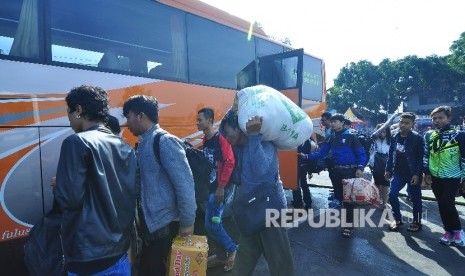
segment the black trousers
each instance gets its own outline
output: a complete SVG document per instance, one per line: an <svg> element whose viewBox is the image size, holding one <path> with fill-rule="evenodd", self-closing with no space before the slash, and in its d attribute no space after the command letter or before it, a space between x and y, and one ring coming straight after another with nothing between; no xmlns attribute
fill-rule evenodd
<svg viewBox="0 0 465 276"><path fill-rule="evenodd" d="M337 168L333 168L332 171L332 176L331 180L333 185L335 198L341 201L342 203L343 197L343 187L342 180L345 179L355 178L355 173L357 169L358 168L351 168L345 169ZM343 203L343 207L346 209L347 215L347 222L352 224L353 220L353 213L354 205L349 203Z"/></svg>
<svg viewBox="0 0 465 276"><path fill-rule="evenodd" d="M144 276L165 276L167 271L166 264L169 255L173 240L179 232L179 222L171 222L169 225L170 230L168 235L162 238L157 239L152 241L147 244L144 242L142 249L138 270L139 275Z"/></svg>
<svg viewBox="0 0 465 276"><path fill-rule="evenodd" d="M455 198L459 184L460 184L460 179L456 178L440 178L432 177L432 190L437 200L439 210L442 222L445 230L451 232L454 230L461 230L461 225L456 207L455 206Z"/></svg>
<svg viewBox="0 0 465 276"><path fill-rule="evenodd" d="M293 206L296 207L301 207L302 203L302 199L306 206L306 207L310 207L312 203L311 195L308 184L307 183L307 176L308 170L307 166L303 165L299 165L298 170L298 186L297 190L293 190ZM302 197L303 194L303 199Z"/></svg>

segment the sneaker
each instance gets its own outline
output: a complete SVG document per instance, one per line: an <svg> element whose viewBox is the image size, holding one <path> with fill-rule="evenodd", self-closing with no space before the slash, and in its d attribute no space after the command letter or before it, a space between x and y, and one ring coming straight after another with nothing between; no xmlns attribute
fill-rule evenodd
<svg viewBox="0 0 465 276"><path fill-rule="evenodd" d="M439 240L439 242L443 244L448 246L451 245L452 242L454 242L454 240L453 236L451 232L446 231L444 234L442 234Z"/></svg>
<svg viewBox="0 0 465 276"><path fill-rule="evenodd" d="M333 199L328 205L329 208L337 209L342 207L342 202L337 199Z"/></svg>
<svg viewBox="0 0 465 276"><path fill-rule="evenodd" d="M453 239L454 244L457 246L461 247L465 247L465 234L463 230L459 230L461 231L454 232Z"/></svg>

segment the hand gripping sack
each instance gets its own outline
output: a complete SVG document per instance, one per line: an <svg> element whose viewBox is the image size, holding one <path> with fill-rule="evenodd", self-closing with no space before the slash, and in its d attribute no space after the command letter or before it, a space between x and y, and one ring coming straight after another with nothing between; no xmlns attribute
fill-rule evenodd
<svg viewBox="0 0 465 276"><path fill-rule="evenodd" d="M235 108L238 113L238 120L240 128L246 133L246 123L251 116L263 116L263 124L260 133L262 134L265 141L272 141L279 149L286 150L291 150L295 149L309 138L313 130L313 124L311 120L305 112L287 97L273 88L261 85L245 88L236 93Z"/></svg>
<svg viewBox="0 0 465 276"><path fill-rule="evenodd" d="M377 187L371 182L363 178L353 178L349 179L342 179L343 189L343 202L361 205L372 204L378 207L380 206L379 191Z"/></svg>

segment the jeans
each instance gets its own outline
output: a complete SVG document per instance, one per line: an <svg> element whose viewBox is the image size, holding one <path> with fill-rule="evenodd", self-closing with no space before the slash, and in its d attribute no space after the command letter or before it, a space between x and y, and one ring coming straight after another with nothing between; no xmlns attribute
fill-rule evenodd
<svg viewBox="0 0 465 276"><path fill-rule="evenodd" d="M225 206L224 203L216 204L214 198L214 193L209 195L209 200L206 208L205 215L205 226L208 236L209 237L216 242L218 246L216 254L218 258L222 260L226 260L227 256L227 252L234 252L237 250L237 246L231 238L227 233L223 226L222 221L222 217L223 211Z"/></svg>
<svg viewBox="0 0 465 276"><path fill-rule="evenodd" d="M124 254L115 264L106 269L106 270L89 275L90 276L104 276L108 275L117 276L130 276L131 274L131 267L128 258L127 259L127 254ZM68 272L67 276L78 276L80 275L72 272Z"/></svg>
<svg viewBox="0 0 465 276"><path fill-rule="evenodd" d="M408 185L407 189L409 190L413 206L413 222L421 222L422 209L421 188L421 178L419 178L418 184L414 186L410 184L412 178L413 177L409 175L407 176L399 174L394 174L391 179L390 186L389 198L395 220L398 221L402 221L400 210L400 205L398 197L399 196L399 192L406 184Z"/></svg>

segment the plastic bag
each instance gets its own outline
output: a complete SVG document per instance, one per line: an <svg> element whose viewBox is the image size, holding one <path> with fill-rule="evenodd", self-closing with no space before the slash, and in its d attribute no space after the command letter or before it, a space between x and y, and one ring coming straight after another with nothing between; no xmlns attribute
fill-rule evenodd
<svg viewBox="0 0 465 276"><path fill-rule="evenodd" d="M263 124L260 133L262 134L265 141L271 141L280 149L287 150L291 150L295 149L302 144L310 137L313 130L313 124L311 120L305 112L287 97L278 91L270 87L262 85L245 88L237 92L235 102L234 108L238 113L238 120L240 128L246 133L246 123L249 118L253 116L263 116Z"/></svg>
<svg viewBox="0 0 465 276"><path fill-rule="evenodd" d="M343 201L347 203L357 204L362 205L368 204L372 204L379 208L380 204L379 189L371 182L363 178L352 178L350 179L342 179L343 189Z"/></svg>

